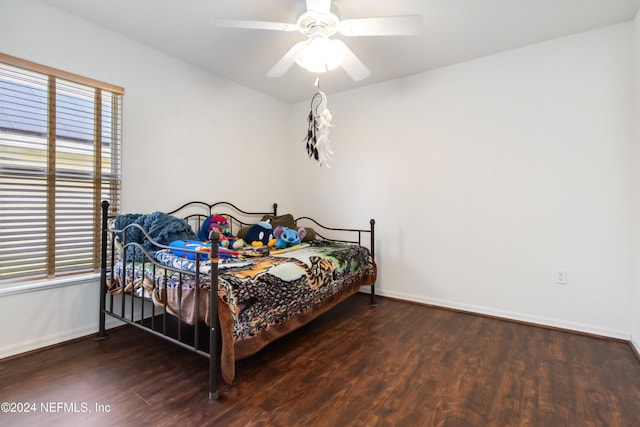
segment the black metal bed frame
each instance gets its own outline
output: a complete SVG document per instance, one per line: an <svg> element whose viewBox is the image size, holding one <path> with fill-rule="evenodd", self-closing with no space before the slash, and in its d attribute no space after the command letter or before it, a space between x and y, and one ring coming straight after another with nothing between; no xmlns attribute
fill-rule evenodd
<svg viewBox="0 0 640 427"><path fill-rule="evenodd" d="M108 279L114 280L114 266L117 261L116 233L123 236L122 251L126 251L128 247L133 247L133 251L141 251L143 255L142 267L147 263L153 264L154 274L156 267L180 273L184 274L195 277L196 318L199 318L200 282L199 263L196 263L196 273L185 272L159 264L143 247L136 243L127 243L126 235L129 228L138 228L155 246L165 249L170 247L155 243L145 229L136 224L132 224L121 230L110 229L109 201L103 201L101 205L102 212L100 293L99 330L94 339L107 339L106 326L106 315L160 337L191 351L209 358L209 399L217 399L219 395L217 373L220 367L220 333L218 321L218 265L219 261L218 244L221 236L214 230L210 233L211 247L209 258L211 262L210 283L208 295L209 305L208 349L204 351L199 338L198 325L189 325L193 330L193 341L188 343L182 336L181 329L185 324L180 321L181 313L175 316L167 312L166 285L164 289L164 306L162 312L156 312L156 306L151 302L151 315L145 318L145 303L150 302L143 296L137 296L133 291L128 294L130 301L127 308L123 283L120 306L118 311L114 303L114 296L108 293ZM203 202L189 202L167 213L175 214L189 208L201 208L203 212L190 214L182 218L193 223L200 229L203 220L223 206L231 208L233 213L221 213L229 218L231 230L236 226L251 225L246 219L271 214L277 216L277 203L273 203L273 210L269 212L247 212L228 202L218 202L211 204ZM369 250L374 260L375 226L375 219L370 219L370 230L326 227L310 217L299 217L294 221L309 221L325 233L356 235L354 239L341 239L322 235L316 229L316 234L320 239L362 245L363 234L369 234ZM167 322L177 319L177 337L169 336ZM375 281L370 287L370 306L376 306ZM178 299L182 300L182 286L178 286ZM136 320L135 307L140 309L139 319ZM156 316L161 316L161 325L157 325ZM187 252L192 252L198 255L198 251L183 249ZM126 307L131 314L127 318Z"/></svg>

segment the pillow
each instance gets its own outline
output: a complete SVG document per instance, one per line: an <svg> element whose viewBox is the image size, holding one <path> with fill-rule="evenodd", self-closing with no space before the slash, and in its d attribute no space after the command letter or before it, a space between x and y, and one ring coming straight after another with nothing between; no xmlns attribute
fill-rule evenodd
<svg viewBox="0 0 640 427"><path fill-rule="evenodd" d="M267 215L263 216L262 220L266 220L270 219L274 230L278 225L285 227L295 230L299 229L297 225L292 214L285 214L277 216L271 215ZM312 227L302 227L305 229L306 233L305 237L302 240L302 242L307 242L312 241L316 239L316 234Z"/></svg>
<svg viewBox="0 0 640 427"><path fill-rule="evenodd" d="M298 228L294 219L293 215L289 213L290 214L285 214L276 216L269 214L264 215L261 220L264 221L269 220L274 230L278 225L292 229L297 230ZM304 227L306 232L306 236L302 240L302 242L307 242L312 241L316 239L316 234L312 227ZM250 226L243 226L239 231L237 237L246 240L246 236L248 229L249 231Z"/></svg>
<svg viewBox="0 0 640 427"><path fill-rule="evenodd" d="M305 237L302 240L302 242L307 242L311 241L316 240L316 233L314 229L310 227L302 227L305 229L306 233Z"/></svg>
<svg viewBox="0 0 640 427"><path fill-rule="evenodd" d="M293 229L297 229L294 219L292 214L287 214L276 216L269 214L262 216L261 221L265 221L269 220L271 225L274 230L279 225ZM243 226L238 232L237 237L246 240L246 235L251 226Z"/></svg>
<svg viewBox="0 0 640 427"><path fill-rule="evenodd" d="M287 214L275 216L268 214L262 217L262 221L265 221L269 220L274 230L277 226L281 226L286 227L292 229L297 229L296 224L294 218L292 214Z"/></svg>

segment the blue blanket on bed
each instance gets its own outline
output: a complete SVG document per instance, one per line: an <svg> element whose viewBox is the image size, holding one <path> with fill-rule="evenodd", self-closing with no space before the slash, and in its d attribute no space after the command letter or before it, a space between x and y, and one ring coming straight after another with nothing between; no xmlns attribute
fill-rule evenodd
<svg viewBox="0 0 640 427"><path fill-rule="evenodd" d="M150 214L129 214L119 215L114 221L113 228L120 230L131 224L137 224L144 228L155 241L160 244L167 245L173 241L178 240L197 240L197 236L189 224L184 220L162 212L157 211ZM126 233L126 239L127 243L137 243L141 245L153 256L160 248L148 241L141 230L135 227L130 227ZM133 259L134 247L128 247L126 256L127 260ZM140 250L135 250L135 260L142 260L142 254ZM123 237L119 233L118 238L123 242Z"/></svg>

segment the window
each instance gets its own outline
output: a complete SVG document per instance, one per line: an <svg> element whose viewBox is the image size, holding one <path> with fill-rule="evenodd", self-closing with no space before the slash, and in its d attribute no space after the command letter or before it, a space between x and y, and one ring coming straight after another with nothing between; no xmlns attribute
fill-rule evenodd
<svg viewBox="0 0 640 427"><path fill-rule="evenodd" d="M123 89L118 87L0 54L0 282L19 279L40 279L72 274L94 272L99 268L100 250L100 202L108 199L113 215L119 211L121 181L120 158L122 102Z"/></svg>

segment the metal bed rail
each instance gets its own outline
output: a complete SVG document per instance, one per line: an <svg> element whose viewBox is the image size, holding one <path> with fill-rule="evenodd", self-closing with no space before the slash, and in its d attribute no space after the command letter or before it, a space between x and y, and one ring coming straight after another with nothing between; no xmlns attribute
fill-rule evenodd
<svg viewBox="0 0 640 427"><path fill-rule="evenodd" d="M300 225L298 221L308 221L314 224L319 229L314 229L316 236L321 239L330 241L363 245L363 239L367 234L369 237L368 244L372 259L375 259L375 219L369 219L370 229L342 228L329 227L320 223L316 220L307 216L303 216L295 219L296 224ZM377 304L375 296L375 281L370 287L370 306L376 306ZM347 233L347 237L352 235L355 237L341 238L328 237L328 232L337 232L341 234Z"/></svg>
<svg viewBox="0 0 640 427"><path fill-rule="evenodd" d="M209 303L208 350L203 350L198 324L186 326L182 320L182 306L179 302L177 317L170 314L167 308L167 276L169 271L179 273L178 300L182 302L182 284L185 276L190 276L194 279L195 299L194 306L196 319L200 318L200 309L201 287L203 276L200 272L200 263L195 263L195 273L190 274L161 264L139 244L126 242L129 229L138 228L149 241L159 248L170 249L170 247L155 242L143 227L136 224L131 224L121 230L109 229L109 201L103 201L101 205L102 218L101 247L101 257L99 329L95 339L106 339L106 315L127 324L146 331L210 359L209 399L218 399L218 382L217 373L219 369L220 347L219 348L220 335L218 317L218 265L219 261L218 244L221 237L214 229L209 236L211 243L211 252L204 252L185 248L181 251L195 253L197 259L200 254L207 254L211 263L209 278L210 282L208 295ZM163 305L161 312L157 309L155 304L145 297L143 286L140 295L135 294L135 283L131 283L132 291L126 294L125 289L128 284L125 275L120 296L120 304L116 304L114 296L108 292L109 284L115 280L114 266L116 262L125 262L125 256L120 261L115 257L118 252L126 254L128 250L132 250L132 282L136 280L135 273L137 266L142 267L142 282L146 269L146 265L150 265L152 277L156 277L156 269L160 268L164 270ZM214 213L217 208L226 206L238 211L239 215L222 213L230 218L230 222L240 226L251 224L239 218L240 214L246 217L277 214L277 204L273 203L273 212L250 212L242 210L227 201L210 204L192 201L168 213L174 215L185 208L206 207L205 213L194 213L184 216L185 221L196 218L197 226L201 226L203 220ZM176 321L175 336L171 336L168 330L168 321ZM189 341L184 339L183 328L190 328ZM116 247L117 235L122 236L121 247ZM140 254L141 260L136 260L136 254ZM161 325L156 323L159 315ZM124 263L123 272L128 268ZM149 303L151 308L144 310Z"/></svg>

